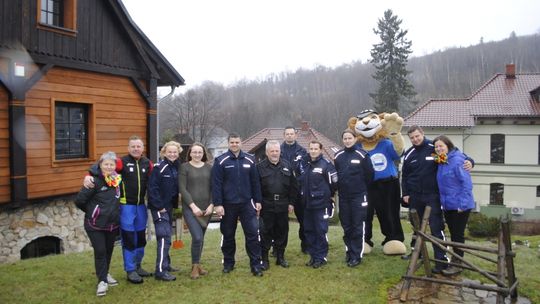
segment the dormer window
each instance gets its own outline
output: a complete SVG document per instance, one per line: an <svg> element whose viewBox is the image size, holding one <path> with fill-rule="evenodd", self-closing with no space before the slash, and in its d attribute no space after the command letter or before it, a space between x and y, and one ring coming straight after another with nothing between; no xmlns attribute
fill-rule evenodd
<svg viewBox="0 0 540 304"><path fill-rule="evenodd" d="M63 34L72 35L76 35L76 14L77 0L37 0L38 7L37 14L38 28Z"/></svg>
<svg viewBox="0 0 540 304"><path fill-rule="evenodd" d="M540 87L537 88L530 92L531 95L534 101L539 102L540 102Z"/></svg>

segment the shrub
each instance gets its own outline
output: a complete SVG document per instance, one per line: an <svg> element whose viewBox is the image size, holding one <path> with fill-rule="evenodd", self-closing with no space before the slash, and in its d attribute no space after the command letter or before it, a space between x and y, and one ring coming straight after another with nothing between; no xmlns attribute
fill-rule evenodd
<svg viewBox="0 0 540 304"><path fill-rule="evenodd" d="M471 213L469 219L468 224L468 228L469 232L472 236L479 237L490 237L497 236L499 232L500 227L500 223L499 219L491 217L487 217L486 215L479 213Z"/></svg>

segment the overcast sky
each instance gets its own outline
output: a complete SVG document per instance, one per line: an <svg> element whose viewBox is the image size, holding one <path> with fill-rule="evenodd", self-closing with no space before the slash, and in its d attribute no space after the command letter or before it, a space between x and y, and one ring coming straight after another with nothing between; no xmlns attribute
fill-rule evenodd
<svg viewBox="0 0 540 304"><path fill-rule="evenodd" d="M487 42L500 40L508 37L513 30L518 35L540 34L540 0L453 0L449 1L429 0L378 0L372 1L348 0L227 0L123 0L124 5L135 22L186 80L186 85L180 91L191 88L208 79L228 85L242 79L255 80L269 74L296 70L301 67L311 69L318 65L333 67L359 60L363 62L369 59L372 45L380 40L372 31L386 9L390 9L403 21L402 29L408 30L408 39L412 41L413 56L419 56L450 47L468 46L479 42L481 37Z"/></svg>

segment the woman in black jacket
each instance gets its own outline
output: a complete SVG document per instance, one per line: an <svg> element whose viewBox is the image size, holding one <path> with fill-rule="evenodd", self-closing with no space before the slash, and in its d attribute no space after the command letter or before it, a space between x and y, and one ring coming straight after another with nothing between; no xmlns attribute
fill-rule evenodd
<svg viewBox="0 0 540 304"><path fill-rule="evenodd" d="M116 154L113 152L105 152L100 159L96 171L90 173L94 177L95 187L90 189L82 187L76 198L75 202L78 208L85 212L84 227L90 240L94 250L95 268L96 275L98 279L97 296L105 296L109 285L113 286L119 283L108 273L115 240L118 234L120 207L120 190L121 176L116 173Z"/></svg>

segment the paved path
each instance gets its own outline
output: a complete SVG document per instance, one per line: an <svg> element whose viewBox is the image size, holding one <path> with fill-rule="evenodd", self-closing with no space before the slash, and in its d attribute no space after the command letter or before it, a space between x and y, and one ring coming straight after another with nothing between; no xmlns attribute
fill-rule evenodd
<svg viewBox="0 0 540 304"><path fill-rule="evenodd" d="M413 280L409 291L407 303L416 304L445 304L456 303L475 304L479 303L496 304L496 293L482 290L475 290L470 288L439 284L428 282ZM403 280L397 285L390 289L388 296L388 303L395 304L401 303L399 297ZM517 301L513 303L520 304L531 304L530 300L522 297L518 297ZM453 278L457 281L468 281L480 284L480 281L474 281L457 276ZM504 303L512 303L507 296ZM444 277L436 275L435 277Z"/></svg>

